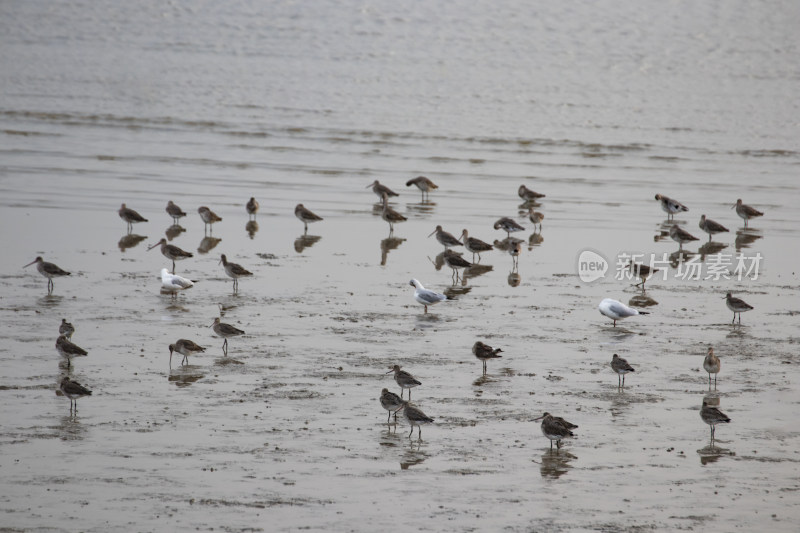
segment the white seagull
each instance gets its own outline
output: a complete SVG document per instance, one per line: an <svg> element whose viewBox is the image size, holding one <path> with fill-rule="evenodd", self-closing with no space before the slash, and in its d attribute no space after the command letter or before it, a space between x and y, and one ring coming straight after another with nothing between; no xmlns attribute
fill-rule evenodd
<svg viewBox="0 0 800 533"><path fill-rule="evenodd" d="M412 279L409 284L415 287L414 297L416 301L425 306L425 313L427 313L427 305L433 305L439 302L448 299L446 295L430 290L424 288L422 284L417 279Z"/></svg>
<svg viewBox="0 0 800 533"><path fill-rule="evenodd" d="M632 316L649 314L648 312L636 310L614 299L606 298L601 301L598 308L600 313L614 321L614 328L617 321Z"/></svg>
<svg viewBox="0 0 800 533"><path fill-rule="evenodd" d="M171 273L165 268L161 269L162 290L172 293L174 297L178 293L176 292L190 288L194 285L193 281Z"/></svg>

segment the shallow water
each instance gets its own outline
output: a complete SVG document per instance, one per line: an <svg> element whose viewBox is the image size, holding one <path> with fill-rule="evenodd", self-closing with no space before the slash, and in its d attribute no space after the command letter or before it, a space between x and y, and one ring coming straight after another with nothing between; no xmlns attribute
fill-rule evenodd
<svg viewBox="0 0 800 533"><path fill-rule="evenodd" d="M0 528L12 530L438 530L794 530L798 516L800 434L795 428L798 394L798 210L796 7L791 3L610 3L588 6L398 6L373 2L317 7L236 3L224 8L181 3L101 4L27 2L0 6L2 153L0 164L0 301L3 410L0 414ZM684 247L695 254L707 239L696 225L703 212L732 230L715 238L726 256L762 257L757 279L687 280L669 265L666 279L648 279L646 301L630 281L613 279L619 253L675 254L656 192L676 197L691 208L675 220L702 240ZM500 216L513 216L527 228L517 272L508 253L489 251L464 282L452 283L448 267L435 268L442 247L428 234L438 225L492 242L506 236L491 226ZM409 438L405 420L390 426L377 400L383 387L399 392L387 369L396 362L422 381L411 397L436 422ZM175 300L159 293L158 271L171 265L151 245L164 235L196 257L177 263L177 273L199 282ZM577 437L552 454L534 419L546 410L578 424ZM391 205L409 218L390 238L368 184L377 179L401 193ZM65 369L53 347L61 317L77 326L74 341L90 352ZM648 306L649 315L628 319L615 327L596 310L604 296ZM521 183L545 194L543 231L533 232L515 193ZM590 247L611 262L605 280L584 284L577 274L578 255ZM93 390L74 417L55 389L65 373ZM732 423L718 426L713 449L698 410L704 397L717 401ZM453 298L423 314L407 281L413 277ZM72 272L48 296L45 279L26 264L38 255ZM225 320L247 332L230 340L227 359L210 327L221 303ZM234 294L218 260L221 253L256 273ZM179 338L191 338L208 349L182 367L166 347ZM504 350L485 375L469 349L480 339ZM701 360L710 344L723 361L716 390L709 390ZM738 197L767 213L746 231L730 207ZM722 298L729 290L755 307L735 326ZM123 201L149 219L129 235L115 212ZM637 368L620 391L608 363L616 352ZM326 219L304 234L292 211L299 201ZM404 182L422 173L440 185L427 202ZM209 238L195 212L205 204L223 217ZM176 232L163 208L171 198L189 214ZM249 226L244 204L253 195L262 203L256 227Z"/></svg>

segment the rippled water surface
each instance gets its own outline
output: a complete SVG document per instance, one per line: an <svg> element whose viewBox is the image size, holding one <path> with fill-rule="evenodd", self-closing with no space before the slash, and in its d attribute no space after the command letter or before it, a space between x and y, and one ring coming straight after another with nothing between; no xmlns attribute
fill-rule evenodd
<svg viewBox="0 0 800 533"><path fill-rule="evenodd" d="M29 2L0 4L0 321L0 399L0 531L508 530L795 530L800 513L800 435L796 426L800 372L798 237L798 6L791 2L416 3ZM505 251L490 251L455 284L431 233L437 225L493 242L506 236L491 227L500 216L513 217L525 227L518 269ZM400 392L388 370L397 363L420 379L412 400L436 422L410 437L405 419L390 425L378 401L382 388ZM675 221L701 240L683 247L704 275L721 263L723 276L695 280L687 277L655 193L673 196L689 206ZM195 257L177 263L177 273L198 282L175 300L159 293L159 270L172 264L149 246L165 236ZM617 275L618 261L634 253L664 261L644 294ZM577 423L576 437L553 453L534 418L547 411ZM73 341L90 352L67 369L53 346L62 317L77 326ZM401 194L390 205L408 218L390 234L369 184L377 179ZM588 248L608 260L606 278L587 284L578 277L578 255ZM650 311L613 326L596 307L607 296ZM547 195L536 209L546 214L541 231L534 231L516 191L521 184ZM65 374L94 390L73 415L56 385ZM408 283L412 277L452 298L423 314ZM40 254L73 274L56 280L52 295L34 267L21 268ZM247 332L231 341L227 358L210 326L222 307L223 320ZM698 412L705 397L732 418L717 427L714 444ZM218 262L221 254L253 271L236 292ZM181 337L207 347L184 366L166 348ZM709 344L723 360L718 385L710 389L701 362ZM489 361L487 375L470 351L476 339L503 349L503 358ZM734 326L723 298L729 290L755 307ZM616 352L637 368L621 391L608 363ZM123 202L149 219L129 233L115 212ZM746 229L731 207L737 198L765 212ZM709 243L697 225L702 213L731 229ZM404 182L423 174L440 186L426 201ZM305 232L292 211L298 202L325 218ZM207 235L196 209L207 204L224 219ZM170 199L189 212L177 229L163 210ZM255 223L249 223L243 204L253 195L262 205ZM740 259L759 268L741 279L733 272Z"/></svg>

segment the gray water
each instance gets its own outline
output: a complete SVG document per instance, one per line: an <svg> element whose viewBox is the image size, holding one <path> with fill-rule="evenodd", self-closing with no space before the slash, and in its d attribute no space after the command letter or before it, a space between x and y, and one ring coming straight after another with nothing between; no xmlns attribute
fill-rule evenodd
<svg viewBox="0 0 800 533"><path fill-rule="evenodd" d="M395 3L30 2L0 3L0 320L0 398L0 531L298 530L749 530L794 531L798 517L798 274L798 52L800 9L795 2ZM757 278L681 279L676 264L648 282L646 295L614 275L620 253L675 254L655 193L673 196L690 207L675 220L701 240L684 247L694 255L708 238L696 225L702 213L731 229L713 239L732 270L737 256L762 258ZM504 251L488 252L463 283L435 264L442 247L427 235L438 225L491 242L506 235L491 226L501 216L512 216L526 227L518 271ZM436 422L409 438L405 420L389 425L377 400L383 387L399 392L387 368L398 363L422 381L411 397ZM158 271L172 265L148 245L163 237L172 220L162 211L170 199L189 213L171 242L196 255L177 264L177 273L199 281L174 301L159 292ZM555 452L533 419L547 410L578 424L577 436ZM392 240L369 185L376 178L401 194L391 205L410 219L396 226ZM66 369L53 347L61 317L76 325L74 342L90 352ZM596 309L605 296L647 307L649 314L613 326ZM611 263L605 280L584 284L577 275L577 255L590 247ZM543 229L534 233L515 192L521 183L542 193ZM222 303L225 321L245 330L225 357L210 327ZM72 272L48 296L45 279L26 264L39 255ZM423 314L407 281L413 277L453 298ZM94 390L71 416L67 400L54 392L65 374ZM718 403L732 423L718 426L714 446L698 412L704 396ZM218 263L221 252L254 272L236 294ZM182 366L166 349L179 338L190 338L208 349ZM477 339L504 350L485 375L469 349ZM716 391L709 389L701 361L709 344L723 360ZM755 307L735 326L722 298L729 290ZM745 230L731 207L738 197L766 213ZM636 367L621 391L608 364L616 352ZM404 182L424 174L440 186L425 203ZM128 234L116 211L123 202L149 219ZM206 204L223 217L208 240L195 209ZM292 209L301 202L325 219L304 232ZM262 204L254 232L243 206L251 195ZM706 269L714 254L695 256Z"/></svg>

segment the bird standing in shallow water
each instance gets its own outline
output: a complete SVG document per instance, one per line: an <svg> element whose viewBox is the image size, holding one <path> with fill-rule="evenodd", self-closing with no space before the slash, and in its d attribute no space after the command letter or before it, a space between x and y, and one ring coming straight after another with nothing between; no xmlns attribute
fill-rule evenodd
<svg viewBox="0 0 800 533"><path fill-rule="evenodd" d="M188 364L188 357L205 351L205 348L198 345L192 341L185 339L180 339L174 343L169 345L170 359L170 368L173 352L177 352L184 356L181 362L182 366L184 363Z"/></svg>
<svg viewBox="0 0 800 533"><path fill-rule="evenodd" d="M472 352L483 364L483 374L485 375L487 371L487 360L495 358L503 358L498 354L503 351L500 348L494 349L490 346L478 340L472 347Z"/></svg>
<svg viewBox="0 0 800 533"><path fill-rule="evenodd" d="M629 261L629 267L632 272L642 280L640 283L635 284L635 286L641 286L643 292L645 289L645 283L647 278L651 277L654 273L660 270L643 264L637 264L632 261Z"/></svg>
<svg viewBox="0 0 800 533"><path fill-rule="evenodd" d="M165 209L167 213L173 220L173 225L179 225L179 219L187 215L180 207L175 204L170 200L167 205Z"/></svg>
<svg viewBox="0 0 800 533"><path fill-rule="evenodd" d="M618 374L618 387L620 388L624 387L625 374L630 372L634 372L635 370L625 359L618 356L618 354L613 354L611 365L612 370Z"/></svg>
<svg viewBox="0 0 800 533"><path fill-rule="evenodd" d="M704 398L700 413L701 419L711 427L711 441L713 445L715 437L715 426L719 423L728 423L732 420L728 416L721 412L718 408L709 406L707 400Z"/></svg>
<svg viewBox="0 0 800 533"><path fill-rule="evenodd" d="M436 228L428 237L436 235L436 239L439 243L443 245L446 251L449 247L460 246L463 244L449 232L444 231L441 225L437 225Z"/></svg>
<svg viewBox="0 0 800 533"><path fill-rule="evenodd" d="M381 214L381 218L385 221L390 224L390 235L393 234L393 224L406 221L407 218L393 209L388 205L388 197L385 193L382 195L383 205Z"/></svg>
<svg viewBox="0 0 800 533"><path fill-rule="evenodd" d="M53 278L71 275L70 272L65 271L53 263L45 262L41 256L37 256L35 260L30 263L23 266L23 268L35 264L38 272L48 279L48 294L54 290L54 285Z"/></svg>
<svg viewBox="0 0 800 533"><path fill-rule="evenodd" d="M161 238L158 242L148 247L147 252L159 246L162 255L168 259L172 260L173 274L175 270L175 261L182 260L188 258L192 258L194 254L183 250L177 246L170 244L168 244L166 238Z"/></svg>
<svg viewBox="0 0 800 533"><path fill-rule="evenodd" d="M306 208L302 204L298 204L295 209L295 215L300 221L304 223L304 232L307 234L308 224L313 222L322 221L323 219Z"/></svg>
<svg viewBox="0 0 800 533"><path fill-rule="evenodd" d="M170 293L172 298L177 298L177 294L179 291L189 289L194 285L194 281L182 277L171 273L165 268L161 268L161 281L162 279L161 289L166 292Z"/></svg>
<svg viewBox="0 0 800 533"><path fill-rule="evenodd" d="M741 324L741 313L754 309L754 307L749 305L741 299L732 296L731 292L728 292L725 298L727 307L734 313L733 316L732 324L735 322L737 313L739 316L739 324Z"/></svg>
<svg viewBox="0 0 800 533"><path fill-rule="evenodd" d="M70 341L63 335L60 335L57 339L55 346L59 354L63 357L67 359L69 368L71 365L71 358L75 357L88 355L88 352Z"/></svg>
<svg viewBox="0 0 800 533"><path fill-rule="evenodd" d="M708 233L709 237L709 242L711 242L713 235L719 233L726 232L730 232L727 228L720 224L710 219L707 219L704 213L701 217L699 224L699 228L704 232Z"/></svg>
<svg viewBox="0 0 800 533"><path fill-rule="evenodd" d="M679 250L682 250L682 245L689 242L699 240L698 238L693 236L687 231L681 228L676 224L670 228L669 232L669 236L675 241L679 243Z"/></svg>
<svg viewBox="0 0 800 533"><path fill-rule="evenodd" d="M466 228L462 232L461 237L464 247L473 254L473 262L474 264L475 254L478 254L478 261L480 261L480 253L492 250L494 249L492 245L485 242L479 239L469 236Z"/></svg>
<svg viewBox="0 0 800 533"><path fill-rule="evenodd" d="M235 293L238 289L238 278L252 276L253 274L238 264L227 261L226 254L221 254L220 264L222 264L227 275L233 279L233 289Z"/></svg>
<svg viewBox="0 0 800 533"><path fill-rule="evenodd" d="M259 203L252 196L245 206L250 219L254 220L259 209Z"/></svg>
<svg viewBox="0 0 800 533"><path fill-rule="evenodd" d="M73 325L62 318L61 324L59 328L59 334L64 335L67 339L71 340L71 338L75 331L75 329Z"/></svg>
<svg viewBox="0 0 800 533"><path fill-rule="evenodd" d="M427 314L427 309L428 305L433 305L439 302L448 299L446 295L430 290L424 288L422 284L417 279L412 279L409 284L415 288L414 297L417 302L424 305L424 313Z"/></svg>
<svg viewBox="0 0 800 533"><path fill-rule="evenodd" d="M409 389L409 401L410 399L410 389L422 384L408 372L401 370L401 366L394 364L388 373L394 373L394 378L396 382L401 388L401 399L403 396L403 389Z"/></svg>
<svg viewBox="0 0 800 533"><path fill-rule="evenodd" d="M709 347L707 354L704 359L703 364L703 368L708 374L708 379L709 389L711 386L711 374L714 373L714 386L716 390L717 375L720 371L721 367L721 363L720 360L714 353L713 347Z"/></svg>
<svg viewBox="0 0 800 533"><path fill-rule="evenodd" d="M387 425L390 421L393 413L396 421L397 413L404 405L404 401L394 393L390 392L387 388L383 388L380 398L380 402L382 407L389 412L387 420Z"/></svg>
<svg viewBox="0 0 800 533"><path fill-rule="evenodd" d="M745 224L745 228L748 227L748 219L763 216L764 213L748 205L742 203L742 199L738 199L736 203L732 208L735 208L738 216L743 219Z"/></svg>
<svg viewBox="0 0 800 533"><path fill-rule="evenodd" d="M510 237L511 232L521 231L525 229L525 228L512 219L508 217L502 217L495 222L493 226L495 230L500 229L507 232L507 237Z"/></svg>
<svg viewBox="0 0 800 533"><path fill-rule="evenodd" d="M614 328L617 320L621 320L630 316L645 315L649 314L648 312L636 310L627 306L619 301L607 298L602 300L598 308L601 314L613 320Z"/></svg>
<svg viewBox="0 0 800 533"><path fill-rule="evenodd" d="M198 208L198 213L200 216L204 223L204 231L208 231L209 225L211 228L212 233L213 231L213 224L217 222L222 221L222 217L220 217L206 206L202 206Z"/></svg>
<svg viewBox="0 0 800 533"><path fill-rule="evenodd" d="M74 410L77 414L77 399L86 396L91 395L92 391L81 385L78 382L70 380L68 377L64 377L61 381L59 387L62 393L70 399L70 412L73 412L73 403L74 405Z"/></svg>
<svg viewBox="0 0 800 533"><path fill-rule="evenodd" d="M530 220L534 226L534 231L536 231L536 225L540 226L538 227L540 232L542 228L542 222L544 218L544 214L540 212L536 212L533 207L530 207L528 216Z"/></svg>
<svg viewBox="0 0 800 533"><path fill-rule="evenodd" d="M133 209L127 208L125 203L123 203L118 211L119 216L127 223L128 234L132 231L132 224L135 223L146 222L149 220L146 219Z"/></svg>
<svg viewBox="0 0 800 533"><path fill-rule="evenodd" d="M385 194L389 197L398 196L400 195L386 186L381 184L377 179L374 182L366 187L364 188L372 188L373 192L377 195L379 199L382 199L383 194Z"/></svg>
<svg viewBox="0 0 800 533"><path fill-rule="evenodd" d="M661 206L662 210L668 214L668 220L672 220L674 214L680 212L684 211L688 211L688 208L684 205L676 200L660 194L656 194L655 199L659 201Z"/></svg>
<svg viewBox="0 0 800 533"><path fill-rule="evenodd" d="M421 440L421 426L425 424L433 423L434 421L418 408L410 404L410 401L404 402L403 415L411 426L411 430L409 434L409 439L413 434L413 430L415 426L418 427L419 433L419 440Z"/></svg>
<svg viewBox="0 0 800 533"><path fill-rule="evenodd" d="M555 417L546 412L541 416L533 420L535 421L542 420L541 427L541 431L550 441L550 450L555 440L558 449L560 449L562 439L574 436L571 430L579 427L570 423L560 417Z"/></svg>
<svg viewBox="0 0 800 533"><path fill-rule="evenodd" d="M226 323L221 323L219 318L215 318L211 326L216 334L224 338L223 346L222 346L224 355L227 356L228 338L236 336L242 335L246 332Z"/></svg>
<svg viewBox="0 0 800 533"><path fill-rule="evenodd" d="M535 201L540 198L544 198L546 195L534 191L529 189L523 184L518 189L518 194L521 199L526 202L531 202Z"/></svg>
<svg viewBox="0 0 800 533"><path fill-rule="evenodd" d="M406 182L407 187L414 185L418 187L422 194L422 201L424 202L427 193L429 198L429 191L435 189L439 188L431 180L424 176L421 176L411 179Z"/></svg>

